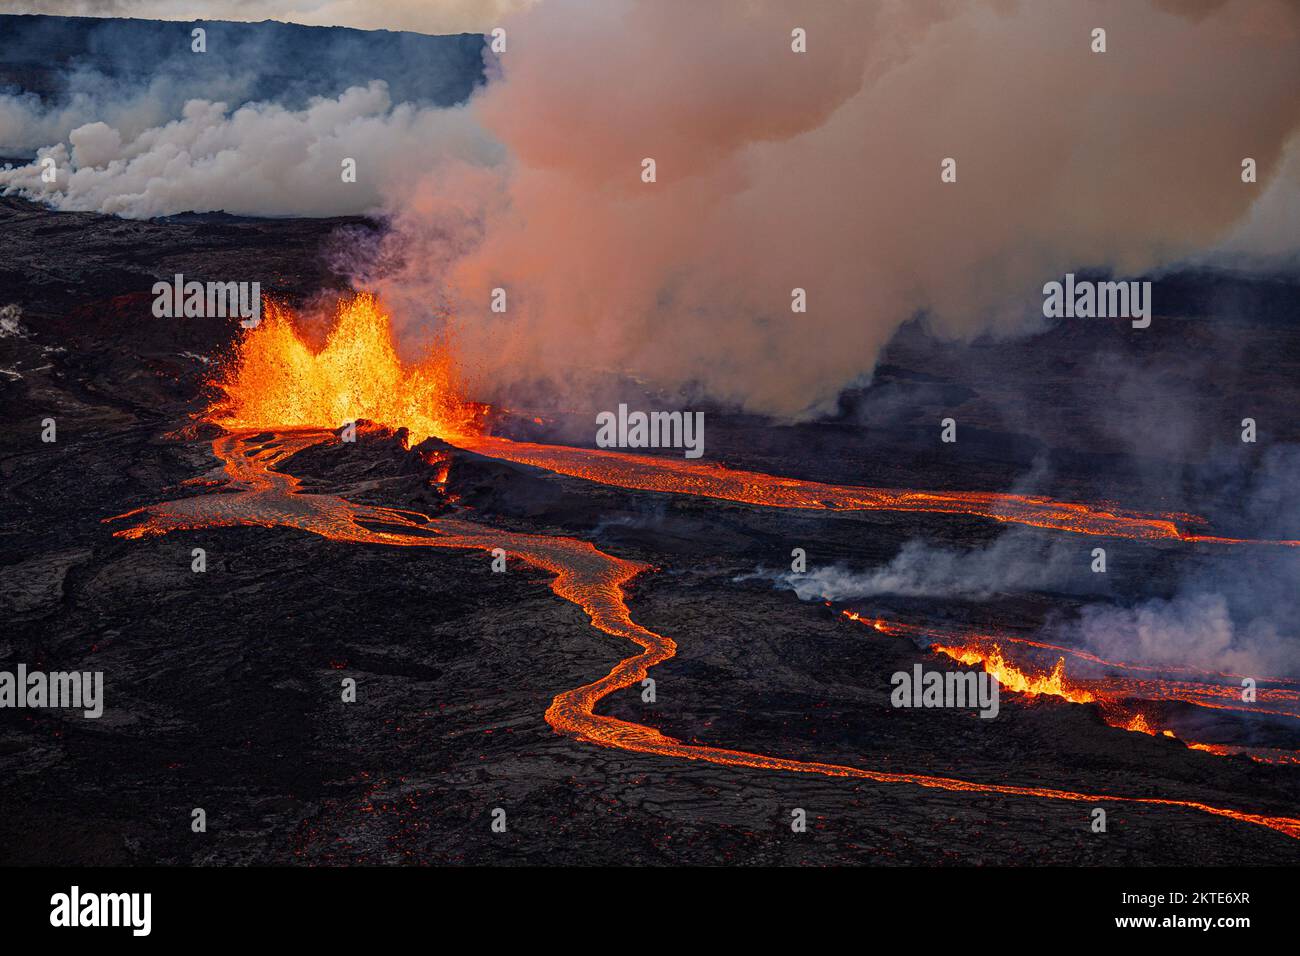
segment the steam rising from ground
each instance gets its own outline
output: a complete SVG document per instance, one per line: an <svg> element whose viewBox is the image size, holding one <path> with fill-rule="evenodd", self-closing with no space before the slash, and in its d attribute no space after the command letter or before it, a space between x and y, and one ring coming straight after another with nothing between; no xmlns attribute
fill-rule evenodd
<svg viewBox="0 0 1300 956"><path fill-rule="evenodd" d="M66 207L144 216L191 210L321 215L379 210L393 222L386 243L348 255L357 285L378 289L408 330L452 313L457 346L482 399L525 380L560 381L571 394L589 373L628 372L666 390L790 418L826 410L843 387L869 375L878 352L900 323L921 312L939 333L955 337L1013 333L1040 314L1042 282L1085 266L1136 274L1227 247L1238 263L1296 252L1298 220L1252 207L1261 194L1285 210L1300 174L1292 133L1300 119L1300 8L1283 0L1226 0L1216 3L836 3L547 0L507 20L508 44L496 78L464 108L445 110L389 104L375 85L295 110L264 106L227 111L212 102L190 103L180 119L135 135L129 124L82 127L48 151L64 169L55 189L41 183L35 167L0 174L0 184ZM342 183L337 170L344 155L358 159L358 183ZM1259 162L1260 184L1240 182L1245 155ZM940 160L957 159L957 183L940 183ZM791 289L807 290L808 313L791 313ZM1090 32L1105 27L1109 51L1090 52ZM488 309L497 286L509 293L506 315ZM790 30L807 30L807 54L792 53ZM640 181L645 157L657 162L657 183Z"/></svg>
<svg viewBox="0 0 1300 956"><path fill-rule="evenodd" d="M1090 651L1106 659L1195 667L1259 676L1300 675L1300 555L1293 549L1257 545L1204 551L1164 596L1134 600L1121 598L1085 605L1077 612L1048 621L1043 634L1053 641ZM1016 528L984 547L963 550L934 547L920 540L908 541L886 565L862 571L842 565L810 566L805 573L758 571L737 580L760 579L794 591L800 599L845 602L892 596L983 601L1001 594L1033 591L1096 597L1100 591L1132 589L1131 568L1114 561L1105 575L1091 571L1093 539L1053 538L1044 543L1041 534ZM1263 535L1295 535L1300 527L1300 447L1284 445L1270 449L1240 480L1240 518Z"/></svg>
<svg viewBox="0 0 1300 956"><path fill-rule="evenodd" d="M919 538L907 542L887 565L866 571L856 571L842 564L810 568L804 573L786 572L774 576L777 585L792 588L801 600L848 601L884 595L984 600L999 594L1029 591L1058 591L1070 593L1093 593L1104 589L1104 578L1089 573L1090 547L1077 539L1053 537L1044 544L1042 534L1017 530L1003 534L988 546L967 551L934 547Z"/></svg>
<svg viewBox="0 0 1300 956"><path fill-rule="evenodd" d="M225 104L191 99L178 119L125 140L119 130L102 122L87 123L71 131L69 142L41 150L40 157L54 158L58 175L54 183L43 183L40 162L0 174L0 183L65 210L98 211L139 219L185 211L221 211L251 215L332 215L374 208L382 202L385 184L409 177L412 157L452 150L489 155L496 148L462 108L438 109L391 103L386 84L377 80L365 88L354 87L335 99L320 99L298 112L270 104L249 104L231 112ZM347 185L341 182L342 158L353 158L366 175Z"/></svg>
<svg viewBox="0 0 1300 956"><path fill-rule="evenodd" d="M1127 607L1097 605L1084 608L1077 619L1056 625L1068 640L1090 648L1100 655L1165 663L1182 663L1254 675L1300 674L1300 556L1291 549L1256 549L1218 554L1181 579L1171 597L1146 600ZM1252 469L1240 494L1243 519L1281 536L1300 529L1300 447L1283 445L1269 449L1257 467Z"/></svg>

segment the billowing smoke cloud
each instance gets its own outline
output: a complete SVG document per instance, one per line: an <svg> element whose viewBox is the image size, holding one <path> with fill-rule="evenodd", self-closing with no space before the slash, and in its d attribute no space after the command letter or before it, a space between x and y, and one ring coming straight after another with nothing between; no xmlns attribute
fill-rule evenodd
<svg viewBox="0 0 1300 956"><path fill-rule="evenodd" d="M94 70L79 73L61 100L51 106L32 93L0 94L0 147L10 153L31 154L39 148L65 142L73 131L86 124L98 122L111 126L128 141L176 116L189 97L178 99L179 88L168 81L154 81L146 86L125 90L115 81ZM247 88L241 77L222 77L218 85L205 84L201 93L206 96L214 96L220 101L243 102Z"/></svg>
<svg viewBox="0 0 1300 956"><path fill-rule="evenodd" d="M1082 609L1080 619L1069 629L1082 639L1083 646L1106 658L1172 665L1182 665L1260 676L1273 676L1300 673L1295 634L1281 631L1270 613L1243 616L1233 611L1229 597L1220 592L1200 593L1189 591L1169 600L1155 599L1131 608L1095 606Z"/></svg>
<svg viewBox="0 0 1300 956"><path fill-rule="evenodd" d="M326 103L297 112L263 109L222 119L211 105L194 107L182 122L134 137L97 129L72 143L66 157L75 167L55 204L142 216L198 208L319 214L381 208L394 225L383 248L353 251L355 282L379 289L408 329L450 310L457 345L479 397L490 400L523 379L561 382L572 395L588 373L626 372L661 388L786 417L825 410L844 386L865 377L898 324L920 313L938 333L958 338L1015 332L1040 313L1042 283L1085 266L1131 275L1229 247L1239 263L1295 252L1297 221L1254 206L1261 196L1283 209L1300 179L1300 162L1283 161L1300 117L1300 8L1284 0L1178 2L796 3L777 0L731 3L548 0L509 19L499 77L469 101L468 122L443 126L417 114L392 120ZM368 141L379 144L359 167L367 185L350 191L335 185L338 156L362 153ZM0 184L35 191L29 172L0 174ZM184 172L195 158L236 182ZM468 128L475 123L500 147L498 162ZM490 312L493 288L508 290L507 314ZM1241 160L1257 161L1260 183L1241 182ZM957 182L940 182L940 161L956 159ZM807 30L807 53L790 50L795 27ZM1089 49L1095 27L1107 30L1107 52ZM807 313L790 311L795 288L807 290ZM345 95L349 104L372 103L373 90ZM645 158L656 162L656 182L641 181ZM150 174L182 182L149 186Z"/></svg>
<svg viewBox="0 0 1300 956"><path fill-rule="evenodd" d="M1083 608L1077 619L1059 622L1052 628L1065 640L1088 648L1104 657L1188 665L1259 676L1300 674L1300 554L1293 548L1258 546L1210 554L1180 580L1172 596L1141 601L1131 606L1096 605ZM1284 445L1269 449L1237 482L1226 482L1240 502L1240 518L1246 531L1294 540L1300 539L1300 446Z"/></svg>
<svg viewBox="0 0 1300 956"><path fill-rule="evenodd" d="M102 122L88 123L70 133L70 149L62 143L39 151L37 163L0 173L0 185L40 198L63 210L95 210L139 219L185 211L223 211L254 215L330 215L376 208L386 184L409 177L413 157L448 153L490 155L497 148L460 109L419 108L406 103L394 107L382 80L364 88L354 87L336 99L320 99L302 111L291 111L272 104L251 104L231 112L225 104L194 99L185 105L181 118L124 142L120 131ZM342 161L350 158L367 174L352 182L343 182ZM55 159L56 180L48 184L42 180L44 157Z"/></svg>
<svg viewBox="0 0 1300 956"><path fill-rule="evenodd" d="M1178 4L1040 2L1019 4L702 4L681 2L580 4L549 0L512 22L502 79L477 96L474 110L511 157L481 199L466 198L464 178L441 169L392 200L402 208L391 243L407 251L407 268L377 283L391 300L413 308L453 290L458 342L470 367L495 387L527 375L554 378L572 392L583 370L628 370L658 385L776 415L795 416L826 409L843 386L864 376L899 323L920 312L939 333L956 337L1015 331L1040 312L1042 282L1085 265L1131 275L1200 253L1231 237L1263 191L1276 189L1283 151L1300 119L1297 7L1286 3L1228 2L1184 12ZM1295 219L1242 244L1255 255L1296 249ZM510 293L508 319L487 309L496 286ZM1261 184L1242 184L1241 159L1257 160ZM808 53L790 51L790 29L807 29ZM1090 52L1090 32L1106 27L1108 52ZM940 182L940 161L957 159L957 183ZM790 311L794 288L807 290L807 314ZM641 182L642 159L656 160L657 182Z"/></svg>
<svg viewBox="0 0 1300 956"><path fill-rule="evenodd" d="M1249 268L1263 262L1276 262L1279 267L1294 272L1300 268L1300 171L1300 136L1291 136L1280 164L1280 171L1272 180L1241 222L1223 242L1202 258L1207 261Z"/></svg>
<svg viewBox="0 0 1300 956"><path fill-rule="evenodd" d="M184 106L192 100L227 104L232 110L256 102L273 103L290 111L302 111L321 98L336 98L352 87L365 87L376 80L385 80L394 103L444 107L462 103L484 76L481 36L433 37L268 23L254 25L205 22L205 53L194 52L190 23L0 16L0 156L20 156L62 142L78 127L99 121L115 129L126 145L147 131L181 117ZM226 144L236 160L245 143L237 140Z"/></svg>

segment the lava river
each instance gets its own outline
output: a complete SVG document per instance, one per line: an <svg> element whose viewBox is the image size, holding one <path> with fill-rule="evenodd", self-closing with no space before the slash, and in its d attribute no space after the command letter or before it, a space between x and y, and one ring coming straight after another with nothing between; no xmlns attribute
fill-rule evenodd
<svg viewBox="0 0 1300 956"><path fill-rule="evenodd" d="M450 442L468 451L614 487L683 495L692 495L767 507L821 510L919 512L977 516L1003 522L1076 533L1146 540L1162 540L1214 544L1272 544L1300 548L1300 540L1259 541L1201 534L1183 526L1204 523L1198 516L1179 513L1140 513L1109 505L1063 502L1045 497L989 492L896 490L828 484L736 469L710 463L602 450L515 441L499 437L477 435L451 437Z"/></svg>
<svg viewBox="0 0 1300 956"><path fill-rule="evenodd" d="M1092 803L1120 803L1181 808L1269 828L1300 840L1300 819L1251 813L1190 800L1126 796L978 782L929 775L883 772L853 766L788 759L679 741L652 728L596 713L596 706L610 694L638 683L650 669L674 656L676 649L673 639L642 627L632 619L623 587L649 566L606 554L589 543L568 537L521 534L455 518L431 518L414 511L355 504L340 496L302 491L299 480L277 468L296 452L334 438L327 432L297 430L283 433L231 432L215 439L211 450L224 464L224 486L189 497L140 508L106 520L138 519L114 534L133 539L191 529L234 526L289 527L339 541L368 545L489 550L500 547L531 565L553 573L553 593L581 607L598 630L628 640L640 649L598 680L557 694L544 717L557 732L583 742L633 752L720 764L980 794Z"/></svg>
<svg viewBox="0 0 1300 956"><path fill-rule="evenodd" d="M1241 676L1175 665L1156 665L1106 660L1083 650L1025 638L1009 632L987 633L866 618L849 609L840 613L882 635L912 640L916 645L968 666L978 666L997 678L1002 689L1031 697L1050 696L1078 704L1095 704L1107 724L1128 731L1179 738L1191 748L1222 756L1243 755L1262 763L1300 764L1300 751L1216 744L1187 740L1170 729L1161 727L1153 703L1178 702L1202 708L1300 720L1300 680L1276 677L1257 677L1256 699L1247 706L1241 699Z"/></svg>

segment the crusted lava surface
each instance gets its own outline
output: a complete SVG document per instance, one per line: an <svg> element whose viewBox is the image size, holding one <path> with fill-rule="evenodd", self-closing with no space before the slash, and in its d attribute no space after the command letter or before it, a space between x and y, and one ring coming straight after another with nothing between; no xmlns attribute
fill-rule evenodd
<svg viewBox="0 0 1300 956"><path fill-rule="evenodd" d="M1090 804L961 792L679 760L595 746L557 734L543 717L555 694L596 680L635 648L592 627L581 609L550 591L548 574L515 561L500 575L485 552L358 546L284 528L226 527L124 541L103 519L164 500L218 492L222 477L202 411L207 377L234 337L234 321L154 319L149 287L174 273L264 276L265 290L296 304L345 284L322 265L339 231L376 228L364 220L247 220L224 217L134 223L0 199L7 257L0 269L0 306L17 305L16 325L0 339L0 470L6 518L0 537L0 665L104 671L106 711L97 721L54 711L0 710L0 861L8 863L618 863L1165 864L1293 862L1300 842L1277 831L1174 807L1108 803L1108 832L1090 831ZM363 428L355 445L327 439L280 464L308 490L512 531L587 539L605 552L654 566L627 587L632 618L677 642L677 655L654 670L656 701L631 686L602 701L598 711L691 742L774 756L989 783L1194 801L1256 813L1295 816L1300 768L1190 751L1182 742L1110 728L1093 706L1005 694L995 722L963 710L894 710L889 675L915 665L952 666L906 640L880 638L818 601L803 601L752 572L787 566L794 546L818 563L881 564L912 538L958 549L988 545L1007 529L986 519L916 513L817 514L609 488L463 452L433 440L408 450L400 433ZM1277 432L1300 381L1300 326L1286 310L1295 288L1197 276L1167 281L1168 301L1188 303L1136 341L1111 324L1059 327L1013 343L939 344L912 326L892 344L874 381L826 422L775 427L741 415L709 414L709 453L734 466L846 484L943 489L1030 490L1068 500L1115 500L1135 509L1193 509L1219 522L1232 521L1232 496L1163 458L1195 448L1151 445L1143 456L1090 413L1121 364L1178 368L1182 415L1233 431L1231 384L1208 387L1198 375L1226 339L1259 368L1251 410ZM866 610L903 619L1024 631L1084 600L1076 595L1030 593L970 601L894 597ZM1213 549L1176 543L1102 540L1123 572L1114 596L1158 593ZM1196 304L1246 298L1253 320L1211 330ZM582 423L538 425L508 422L520 439L572 438ZM948 451L934 440L945 413L962 420L962 440ZM1300 748L1293 730L1269 725L1272 746ZM807 810L808 833L791 833L792 809ZM58 420L58 442L39 440L45 417ZM194 807L207 811L208 832L190 832ZM491 811L506 809L508 832L491 832ZM342 703L340 683L355 678L358 701ZM206 550L207 572L191 571L192 548ZM1099 539L1065 535L1085 557ZM1176 489L1157 477L1190 474Z"/></svg>

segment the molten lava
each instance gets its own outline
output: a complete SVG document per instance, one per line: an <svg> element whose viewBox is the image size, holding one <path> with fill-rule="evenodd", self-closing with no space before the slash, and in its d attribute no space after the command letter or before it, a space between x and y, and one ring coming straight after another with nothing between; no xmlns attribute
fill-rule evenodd
<svg viewBox="0 0 1300 956"><path fill-rule="evenodd" d="M1066 680L1064 672L1065 658L1060 658L1048 674L1033 674L1013 664L1005 658L1000 647L995 644L989 652L976 647L949 647L934 644L930 650L943 654L968 666L979 664L1007 690L1034 695L1042 694L1059 697L1074 703L1089 703L1096 699L1092 694L1071 684Z"/></svg>
<svg viewBox="0 0 1300 956"><path fill-rule="evenodd" d="M212 421L228 429L334 428L363 418L395 429L407 427L412 445L430 436L447 437L477 432L481 407L463 401L454 362L446 351L432 349L423 361L409 366L401 361L394 347L389 318L372 295L360 294L340 304L324 348L314 353L295 329L291 311L267 301L262 322L246 332L236 347L236 355L215 384L226 397L208 413Z"/></svg>
<svg viewBox="0 0 1300 956"><path fill-rule="evenodd" d="M1183 808L1257 825L1300 839L1300 819L1252 813L1174 798L1121 796L992 783L780 758L677 740L650 727L596 713L597 705L612 693L638 684L651 668L675 656L675 642L634 622L622 589L649 566L603 553L588 542L565 537L521 534L469 521L354 503L336 495L309 493L278 467L298 451L333 438L326 430L361 418L408 431L412 444L436 435L474 452L621 487L703 496L783 508L919 511L971 515L1059 530L1138 538L1217 542L1230 540L1186 533L1177 524L1198 520L1177 514L1146 515L1043 498L973 492L915 492L826 485L702 464L607 452L521 443L481 436L482 407L463 401L451 359L436 353L414 366L404 366L394 348L388 319L372 296L361 295L342 305L324 348L314 353L298 334L287 311L268 303L262 323L240 340L234 362L216 382L225 398L210 410L210 419L228 430L211 447L226 469L222 488L117 515L144 519L114 534L133 539L189 529L238 526L291 527L337 541L400 547L493 549L499 547L554 575L551 590L585 610L594 627L640 648L597 681L557 693L545 716L555 731L577 740L627 751L724 765L912 785L951 791L1092 803L1111 802ZM1086 693L1065 680L1063 661L1047 675L1013 674L1014 666L997 647L997 658L985 655L981 662L1000 668L1009 687L1021 679L1025 693L1055 693L1068 699ZM869 621L882 633L903 634L906 626Z"/></svg>
<svg viewBox="0 0 1300 956"><path fill-rule="evenodd" d="M967 515L1013 524L1084 534L1144 540L1167 540L1207 544L1269 544L1300 547L1300 540L1259 541L1200 534L1181 525L1205 523L1200 517L1181 513L1141 513L1110 505L1063 502L1040 496L968 491L935 492L835 485L730 468L716 464L594 449L512 441L482 434L452 443L483 456L506 460L605 485L668 494L692 495L765 507L812 510L918 512Z"/></svg>
<svg viewBox="0 0 1300 956"><path fill-rule="evenodd" d="M554 574L551 590L582 608L595 628L634 643L640 651L616 663L611 671L597 681L557 694L545 715L555 731L583 742L640 753L742 767L866 780L884 784L900 783L948 791L1090 803L1117 802L1188 809L1267 828L1300 840L1300 818L1253 813L1175 798L1122 796L972 781L931 775L876 771L852 766L788 759L680 741L650 727L595 713L597 705L611 693L639 684L651 668L675 656L675 641L634 622L623 591L626 584L649 566L603 553L589 543L570 538L515 533L460 519L432 518L410 511L356 504L336 495L303 492L297 479L276 469L292 455L318 442L334 440L330 433L297 433L269 437L248 433L221 436L213 442L213 453L224 462L228 487L139 509L106 520L142 516L143 522L115 532L115 536L135 539L187 529L237 526L290 527L346 542L404 547L491 549L501 547L528 563Z"/></svg>
<svg viewBox="0 0 1300 956"><path fill-rule="evenodd" d="M1249 707L1242 705L1239 685L1209 683L1201 680L1134 678L1116 675L1067 677L1065 670L1067 655L1098 671L1179 671L1175 668L1105 660L1089 653L1007 634L992 635L960 632L866 618L847 609L841 614L888 636L907 637L966 666L979 666L996 678L1004 689L1024 694L1054 696L1075 704L1096 703L1104 721L1112 727L1153 736L1178 737L1172 730L1155 725L1149 702L1177 701L1201 707L1300 719L1296 706L1300 696L1296 681L1279 678L1264 679L1280 686L1259 688L1257 700ZM1222 756L1243 754L1263 763L1300 763L1300 753L1273 748L1254 748L1183 741L1191 748ZM1054 665L1048 670L1035 666L1031 659L1042 649L1060 653ZM1189 669L1189 673L1206 674L1202 670ZM1003 648L1016 648L1015 655ZM1230 678L1238 675L1217 675Z"/></svg>
<svg viewBox="0 0 1300 956"><path fill-rule="evenodd" d="M971 491L934 492L833 485L728 468L720 465L601 450L521 442L482 434L485 406L464 400L454 362L447 350L432 350L420 364L404 365L394 347L389 318L372 294L359 294L340 305L324 348L314 353L295 330L291 311L267 301L262 322L239 341L234 359L214 383L225 395L208 413L211 421L233 431L296 428L330 429L363 418L395 429L406 427L411 445L434 435L471 452L616 487L672 494L694 495L767 507L824 510L917 512L969 515L1004 522L1091 535L1218 544L1266 543L1300 547L1300 541L1257 542L1195 533L1182 526L1203 523L1202 519L1182 513L1140 513L1105 504L1060 502L1046 497Z"/></svg>

